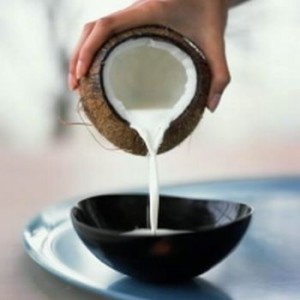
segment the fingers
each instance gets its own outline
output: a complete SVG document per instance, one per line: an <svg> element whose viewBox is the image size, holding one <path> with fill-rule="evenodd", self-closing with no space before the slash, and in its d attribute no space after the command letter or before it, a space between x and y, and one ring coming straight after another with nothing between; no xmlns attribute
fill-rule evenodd
<svg viewBox="0 0 300 300"><path fill-rule="evenodd" d="M207 106L211 112L214 112L218 106L220 102L223 93L230 81L230 77L229 72L227 65L226 60L224 55L215 58L213 63L210 64L212 73L212 80L209 95Z"/></svg>
<svg viewBox="0 0 300 300"><path fill-rule="evenodd" d="M87 23L84 27L82 34L74 51L71 59L69 65L68 84L70 89L75 90L78 86L78 82L76 76L76 67L80 50L85 41L93 29L95 25L95 22L90 22L92 23Z"/></svg>
<svg viewBox="0 0 300 300"><path fill-rule="evenodd" d="M77 80L81 78L82 76L86 74L94 55L97 50L103 43L107 39L108 35L111 30L111 26L112 20L107 17L97 21L94 26L92 30L88 36L82 44L78 52L78 56L75 65L75 75Z"/></svg>
<svg viewBox="0 0 300 300"><path fill-rule="evenodd" d="M225 50L223 38L221 36L218 38L212 38L206 42L198 43L204 52L210 67L212 74L212 80L209 93L207 105L208 109L212 112L214 112L218 106L220 102L223 93L230 81L230 76L226 58L225 54Z"/></svg>
<svg viewBox="0 0 300 300"><path fill-rule="evenodd" d="M219 105L223 93L230 81L230 76L226 58L224 35L227 19L228 1L222 1L209 1L205 2L206 6L203 9L202 17L199 22L198 33L191 33L191 37L195 42L203 51L209 64L212 74L212 78L207 105L208 109L213 113Z"/></svg>
<svg viewBox="0 0 300 300"><path fill-rule="evenodd" d="M147 1L140 1L128 8L101 19L95 22L90 27L86 25L84 32L71 60L69 70L69 82L70 88L75 89L78 85L78 80L87 73L93 58L96 52L111 35L118 32L145 24L158 22L160 15L159 9L160 7L159 2Z"/></svg>

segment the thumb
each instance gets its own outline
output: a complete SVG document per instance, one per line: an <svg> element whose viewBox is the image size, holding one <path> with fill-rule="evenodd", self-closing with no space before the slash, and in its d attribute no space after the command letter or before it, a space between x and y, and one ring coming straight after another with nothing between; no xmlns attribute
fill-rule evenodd
<svg viewBox="0 0 300 300"><path fill-rule="evenodd" d="M223 93L230 81L230 76L226 60L225 55L221 55L219 56L214 58L208 59L212 74L212 80L209 95L207 106L210 111L213 112L215 111L219 104Z"/></svg>

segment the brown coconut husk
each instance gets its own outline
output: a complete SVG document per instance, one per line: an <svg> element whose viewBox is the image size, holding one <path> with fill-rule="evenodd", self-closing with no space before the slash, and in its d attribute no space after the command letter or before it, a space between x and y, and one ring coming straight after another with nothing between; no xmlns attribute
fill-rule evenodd
<svg viewBox="0 0 300 300"><path fill-rule="evenodd" d="M80 92L82 106L85 113L97 130L113 144L119 148L127 152L138 155L147 155L147 150L146 145L137 132L129 126L128 122L122 119L112 107L107 98L103 87L102 76L103 65L110 52L115 47L121 43L130 39L142 37L149 37L171 43L182 49L190 56L196 67L198 80L195 94L186 110L175 120L170 125L166 131L158 153L163 153L173 148L181 143L195 128L199 122L206 106L211 80L211 73L207 62L202 52L189 40L180 34L166 27L154 25L150 25L125 31L111 37L96 54L87 75L80 80L79 94Z"/></svg>

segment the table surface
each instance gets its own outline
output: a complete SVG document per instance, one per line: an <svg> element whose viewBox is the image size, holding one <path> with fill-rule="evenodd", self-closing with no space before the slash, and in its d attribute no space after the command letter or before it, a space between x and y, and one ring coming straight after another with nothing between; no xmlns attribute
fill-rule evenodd
<svg viewBox="0 0 300 300"><path fill-rule="evenodd" d="M227 300L240 299L246 300L255 299L284 299L295 300L300 298L300 241L297 229L300 228L299 212L300 208L300 177L260 179L211 182L191 184L166 188L162 191L165 193L189 197L201 197L209 199L225 199L247 203L253 206L255 210L254 219L246 236L237 249L223 262L199 278L183 285L171 286L157 286L136 281L113 272L97 270L97 262L86 258L86 263L93 262L83 269L81 275L86 273L86 282L91 282L90 286L86 283L81 283L86 289L116 299L132 300L137 299L149 300L154 299L182 299L186 297L193 299ZM28 261L23 258L28 272L28 278L45 287L50 291L50 286L55 287L54 293L62 293L64 299L82 299L83 291L57 280ZM50 208L43 216L48 219L56 215L54 210ZM105 276L96 281L89 273ZM96 299L97 295L87 294L84 299ZM74 271L78 272L78 265L72 263L70 267L75 266ZM72 233L62 236L75 238ZM77 258L78 264L82 265L83 260ZM70 276L65 279L71 279L72 273L66 272ZM84 255L83 251L77 250L79 254ZM99 290L95 287L99 281ZM74 284L77 280L71 280ZM90 270L87 273L83 270ZM66 206L70 206L69 201Z"/></svg>

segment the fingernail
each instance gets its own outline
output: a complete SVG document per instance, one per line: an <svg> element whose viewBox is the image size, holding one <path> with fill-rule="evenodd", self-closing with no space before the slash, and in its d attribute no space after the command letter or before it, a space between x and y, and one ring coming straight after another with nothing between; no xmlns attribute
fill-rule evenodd
<svg viewBox="0 0 300 300"><path fill-rule="evenodd" d="M74 82L73 76L70 72L68 75L68 85L70 90L74 90L75 85Z"/></svg>
<svg viewBox="0 0 300 300"><path fill-rule="evenodd" d="M223 95L219 94L215 94L215 96L214 94L209 102L208 109L209 107L209 109L212 113L215 112L215 111L218 106L221 99L221 96Z"/></svg>
<svg viewBox="0 0 300 300"><path fill-rule="evenodd" d="M84 69L83 71L83 63L80 61L78 61L76 68L76 77L78 80L82 77L83 73Z"/></svg>

